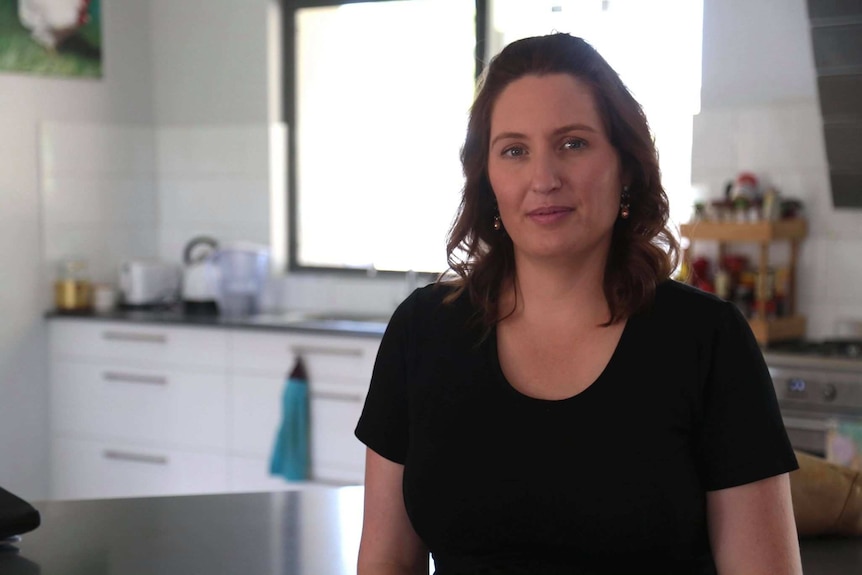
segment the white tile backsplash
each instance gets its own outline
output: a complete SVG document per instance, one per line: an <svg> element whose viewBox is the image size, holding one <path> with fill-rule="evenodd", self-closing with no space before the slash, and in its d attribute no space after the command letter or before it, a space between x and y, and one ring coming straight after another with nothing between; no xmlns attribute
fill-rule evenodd
<svg viewBox="0 0 862 575"><path fill-rule="evenodd" d="M732 110L714 110L707 113L700 113L693 118L693 148L698 152L692 156L692 170L699 173L715 171L724 173L723 179L727 178L726 173L727 167L736 165L738 158L737 128L736 130L737 114Z"/></svg>
<svg viewBox="0 0 862 575"><path fill-rule="evenodd" d="M266 124L258 125L218 126L161 126L157 128L157 164L160 177L241 176L252 178L266 178L268 174L268 154L269 128Z"/></svg>
<svg viewBox="0 0 862 575"><path fill-rule="evenodd" d="M862 289L862 240L842 240L829 241L825 260L829 262L826 267L826 275L825 298L831 305L845 305L857 303L862 303L860 296Z"/></svg>
<svg viewBox="0 0 862 575"><path fill-rule="evenodd" d="M159 184L160 198L160 218L163 225L169 228L178 224L205 224L209 223L223 225L262 224L269 225L269 194L268 181L264 179L225 177L202 180L163 176Z"/></svg>
<svg viewBox="0 0 862 575"><path fill-rule="evenodd" d="M153 178L143 179L126 179L113 175L98 177L92 174L87 176L71 175L67 176L57 175L47 176L42 183L44 206L43 211L46 225L51 226L57 224L97 224L105 222L156 225L158 220L157 203L158 192Z"/></svg>
<svg viewBox="0 0 862 575"><path fill-rule="evenodd" d="M185 244L196 235L208 235L223 243L241 240L270 244L270 216L269 151L270 129L267 125L231 125L227 126L162 126L157 129L157 168L160 203L159 208L159 254L162 259L178 262Z"/></svg>
<svg viewBox="0 0 862 575"><path fill-rule="evenodd" d="M93 175L153 176L155 172L155 132L151 126L122 126L106 124L84 124L44 123L41 132L41 172L46 176L69 175Z"/></svg>
<svg viewBox="0 0 862 575"><path fill-rule="evenodd" d="M42 225L42 249L46 276L51 282L56 277L59 262L69 256L86 258L90 276L95 281L116 283L119 264L123 259L157 256L158 195L155 168L154 130L147 127L100 124L72 124L44 123L40 131L40 182Z"/></svg>

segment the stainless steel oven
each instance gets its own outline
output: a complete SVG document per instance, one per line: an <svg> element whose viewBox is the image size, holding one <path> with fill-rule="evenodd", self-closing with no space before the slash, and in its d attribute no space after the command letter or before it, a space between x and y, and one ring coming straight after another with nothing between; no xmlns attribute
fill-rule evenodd
<svg viewBox="0 0 862 575"><path fill-rule="evenodd" d="M816 342L800 341L774 345L763 351L770 371L786 428L794 448L846 464L858 464L862 447L858 442L862 427L862 340L827 340Z"/></svg>

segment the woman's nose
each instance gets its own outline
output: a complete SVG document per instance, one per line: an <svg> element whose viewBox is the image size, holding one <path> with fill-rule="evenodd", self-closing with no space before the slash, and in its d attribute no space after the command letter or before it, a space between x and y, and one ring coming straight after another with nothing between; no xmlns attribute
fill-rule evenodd
<svg viewBox="0 0 862 575"><path fill-rule="evenodd" d="M558 160L553 154L549 153L533 154L531 190L537 193L548 193L559 189L561 185L560 168Z"/></svg>

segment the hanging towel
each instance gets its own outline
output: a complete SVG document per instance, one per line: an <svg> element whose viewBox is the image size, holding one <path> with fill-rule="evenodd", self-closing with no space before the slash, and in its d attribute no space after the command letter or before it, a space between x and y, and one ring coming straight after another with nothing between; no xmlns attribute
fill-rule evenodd
<svg viewBox="0 0 862 575"><path fill-rule="evenodd" d="M310 475L309 446L309 414L308 381L306 372L302 359L298 357L295 365L286 380L283 395L281 424L277 433L270 468L270 474L281 476L290 481L299 481L308 479Z"/></svg>

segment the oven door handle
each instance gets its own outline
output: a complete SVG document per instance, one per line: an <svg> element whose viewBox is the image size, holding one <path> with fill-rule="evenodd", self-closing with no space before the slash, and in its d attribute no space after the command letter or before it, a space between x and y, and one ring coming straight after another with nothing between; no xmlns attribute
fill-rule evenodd
<svg viewBox="0 0 862 575"><path fill-rule="evenodd" d="M794 429L821 432L827 432L836 428L836 421L832 418L803 418L791 416L784 416L783 419L785 427Z"/></svg>

